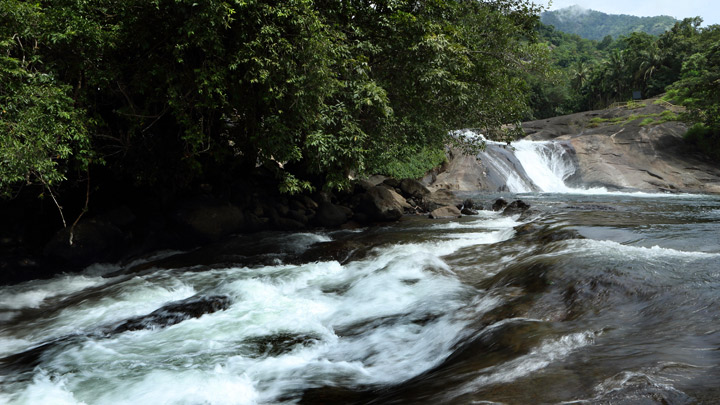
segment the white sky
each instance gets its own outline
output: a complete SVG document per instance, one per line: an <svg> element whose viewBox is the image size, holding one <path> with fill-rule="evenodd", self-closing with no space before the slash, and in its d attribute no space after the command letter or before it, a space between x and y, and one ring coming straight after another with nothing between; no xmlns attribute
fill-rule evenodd
<svg viewBox="0 0 720 405"><path fill-rule="evenodd" d="M584 8L603 12L609 14L625 14L639 16L649 16L668 15L680 20L684 18L699 16L703 18L703 26L714 24L720 24L720 1L714 0L534 0L536 4L547 6L551 2L550 10L555 10L573 5L578 5Z"/></svg>

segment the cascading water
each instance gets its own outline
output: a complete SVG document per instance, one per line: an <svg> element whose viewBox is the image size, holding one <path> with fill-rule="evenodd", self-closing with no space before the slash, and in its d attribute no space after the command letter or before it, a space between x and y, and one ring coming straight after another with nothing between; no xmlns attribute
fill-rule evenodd
<svg viewBox="0 0 720 405"><path fill-rule="evenodd" d="M566 142L556 141L537 141L521 140L509 144L487 140L481 135L468 130L459 134L466 138L480 138L485 141L486 147L477 157L483 162L485 173L490 183L498 185L498 190L519 193L541 192L550 193L597 194L607 192L606 188L579 188L568 185L568 180L577 172L577 164L571 152L571 147Z"/></svg>

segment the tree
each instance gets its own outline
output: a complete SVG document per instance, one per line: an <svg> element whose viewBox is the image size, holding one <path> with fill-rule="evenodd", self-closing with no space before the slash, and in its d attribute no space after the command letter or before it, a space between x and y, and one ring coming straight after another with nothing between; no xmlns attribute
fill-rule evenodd
<svg viewBox="0 0 720 405"><path fill-rule="evenodd" d="M85 168L93 155L106 161L105 176L137 185L150 185L158 192L179 192L197 181L222 183L260 164L275 173L282 190L292 192L318 187L341 188L348 185L348 174L372 172L387 162L429 148L440 149L449 139L449 130L464 127L496 127L519 120L525 110L526 97L522 72L534 69L542 50L534 45L538 9L526 0L500 0L491 2L383 0L378 2L310 0L267 1L113 0L46 0L33 4L0 0L3 19L4 79L3 100L23 101L2 119L9 123L35 116L44 120L23 126L26 135L14 138L30 145L43 145L41 139L52 139L53 147L36 147L47 159L20 157L21 166L3 166L2 183L7 190L26 180L28 173L39 173L51 187L70 175L69 167ZM19 156L5 146L4 156ZM32 132L29 128L44 128L42 132Z"/></svg>

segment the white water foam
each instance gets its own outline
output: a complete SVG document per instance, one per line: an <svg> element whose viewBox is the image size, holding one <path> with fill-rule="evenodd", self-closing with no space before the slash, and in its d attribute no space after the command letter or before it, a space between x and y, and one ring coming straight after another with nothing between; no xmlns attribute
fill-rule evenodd
<svg viewBox="0 0 720 405"><path fill-rule="evenodd" d="M18 326L0 331L0 338L8 339L13 353L57 337L80 334L45 353L39 368L46 371L31 383L14 387L9 403L47 403L54 396L68 403L118 404L127 403L271 403L308 388L327 385L358 386L402 382L441 363L465 335L469 324L502 302L500 298L479 296L477 290L461 283L442 257L467 246L497 242L512 237L514 221L506 218L494 218L476 225L477 231L455 233L442 231L432 234L427 242L392 245L376 248L363 259L342 265L335 261L257 268L230 268L196 272L164 270L114 282L76 304ZM131 317L148 314L168 302L196 295L227 295L233 303L229 308L162 328L131 331L106 336L84 335ZM327 239L300 234L285 241L292 245Z"/></svg>
<svg viewBox="0 0 720 405"><path fill-rule="evenodd" d="M559 339L547 340L527 354L502 364L479 370L480 375L471 381L448 394L448 398L455 398L461 395L474 392L489 385L511 382L539 371L551 364L565 358L580 348L594 344L596 332L587 331L563 336ZM517 318L506 320L504 323L518 320Z"/></svg>
<svg viewBox="0 0 720 405"><path fill-rule="evenodd" d="M693 251L685 251L657 246L647 247L625 245L617 242L605 240L599 240L586 239L569 241L568 248L587 255L609 257L620 259L634 258L648 260L663 258L675 258L689 260L695 260L713 258L720 258L720 253L713 253Z"/></svg>
<svg viewBox="0 0 720 405"><path fill-rule="evenodd" d="M37 280L16 285L0 287L0 311L9 310L14 310L26 308L39 308L43 302L49 298L66 296L85 289L89 287L100 285L105 283L109 280L98 277L74 276L62 275L50 280Z"/></svg>

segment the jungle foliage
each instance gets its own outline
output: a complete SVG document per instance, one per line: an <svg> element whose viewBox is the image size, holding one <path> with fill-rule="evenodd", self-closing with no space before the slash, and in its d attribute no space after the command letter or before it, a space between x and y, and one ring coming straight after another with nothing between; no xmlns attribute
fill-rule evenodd
<svg viewBox="0 0 720 405"><path fill-rule="evenodd" d="M435 164L452 128L497 128L527 115L524 75L538 67L542 50L535 41L539 9L527 0L393 0L370 1L284 0L43 0L35 2L0 0L0 193L9 198L32 185L57 194L68 184L88 181L91 169L107 178L159 190L183 190L195 184L231 181L259 165L275 173L280 188L286 192L347 187L349 175L381 171L397 161L421 156L420 166Z"/></svg>

